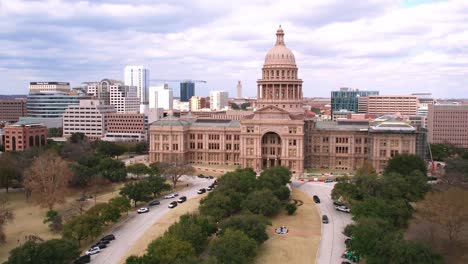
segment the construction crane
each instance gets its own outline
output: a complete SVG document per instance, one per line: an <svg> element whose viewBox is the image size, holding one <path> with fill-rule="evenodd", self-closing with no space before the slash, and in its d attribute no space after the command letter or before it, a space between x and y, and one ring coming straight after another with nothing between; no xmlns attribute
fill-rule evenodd
<svg viewBox="0 0 468 264"><path fill-rule="evenodd" d="M152 79L149 81L154 82L181 82L179 83L188 82L194 83L198 82L203 83L207 83L207 81L203 80L199 80L183 79L176 80L164 79Z"/></svg>

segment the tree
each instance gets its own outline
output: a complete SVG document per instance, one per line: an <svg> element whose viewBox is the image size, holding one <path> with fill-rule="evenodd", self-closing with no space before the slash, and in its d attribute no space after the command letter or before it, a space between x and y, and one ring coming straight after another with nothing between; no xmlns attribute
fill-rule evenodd
<svg viewBox="0 0 468 264"><path fill-rule="evenodd" d="M71 143L79 143L86 140L87 138L85 134L80 132L76 132L71 135L69 139Z"/></svg>
<svg viewBox="0 0 468 264"><path fill-rule="evenodd" d="M35 200L41 207L46 207L51 211L56 203L65 203L65 194L67 189L67 185L72 177L72 173L67 162L53 152L46 152L40 155L25 172L24 186L31 191L35 198Z"/></svg>
<svg viewBox="0 0 468 264"><path fill-rule="evenodd" d="M133 200L135 208L138 202L145 201L150 201L151 199L151 190L147 183L145 181L141 181L139 182L132 182L125 184L125 186L121 189L120 194L128 198L129 199Z"/></svg>
<svg viewBox="0 0 468 264"><path fill-rule="evenodd" d="M117 222L120 217L120 209L111 205L107 203L100 203L95 205L88 210L86 214L91 215L93 215L98 216L102 224L106 224L110 222Z"/></svg>
<svg viewBox="0 0 468 264"><path fill-rule="evenodd" d="M130 200L127 198L123 196L119 196L114 198L113 198L109 201L109 205L118 209L120 213L126 212L127 214L128 212L131 208Z"/></svg>
<svg viewBox="0 0 468 264"><path fill-rule="evenodd" d="M217 239L213 241L210 246L209 251L210 255L214 256L219 262L226 264L241 264L252 263L254 256L255 258L257 245L255 241L247 236L243 231L227 229L224 234Z"/></svg>
<svg viewBox="0 0 468 264"><path fill-rule="evenodd" d="M127 150L126 146L121 145L111 142L99 140L96 140L94 143L95 148L97 152L105 156L110 157L114 157L119 156L126 152Z"/></svg>
<svg viewBox="0 0 468 264"><path fill-rule="evenodd" d="M257 188L256 173L250 168L243 169L237 169L232 172L228 172L218 179L219 185L218 191L224 191L228 190L244 194L249 194Z"/></svg>
<svg viewBox="0 0 468 264"><path fill-rule="evenodd" d="M89 154L91 155L86 155L79 159L71 167L74 173L74 176L71 181L71 185L82 188L88 186L94 177L99 174L98 165L101 161L101 157L94 154Z"/></svg>
<svg viewBox="0 0 468 264"><path fill-rule="evenodd" d="M149 258L154 261L146 263L193 263L197 259L194 249L189 242L180 240L172 236L168 235L164 235L164 236L160 238L155 240L148 246L147 250L147 254Z"/></svg>
<svg viewBox="0 0 468 264"><path fill-rule="evenodd" d="M456 240L460 234L460 232L468 220L468 205L466 202L468 199L468 191L458 187L451 187L445 191L433 192L429 192L426 196L417 206L417 212L426 220L431 223L439 226L443 229L450 240Z"/></svg>
<svg viewBox="0 0 468 264"><path fill-rule="evenodd" d="M77 216L73 218L64 225L63 233L63 237L66 237L74 240L78 242L78 245L80 245L82 240L93 239L101 233L102 229L102 225L100 217L96 215L90 214L85 214L83 215Z"/></svg>
<svg viewBox="0 0 468 264"><path fill-rule="evenodd" d="M272 216L278 213L281 208L280 200L273 194L271 190L267 189L260 190L255 191L248 195L246 199L242 203L242 208L256 214L261 214L267 216Z"/></svg>
<svg viewBox="0 0 468 264"><path fill-rule="evenodd" d="M8 193L9 189L19 177L19 173L17 171L16 166L17 166L15 161L12 156L8 153L3 153L5 154L0 155L0 186L1 188L5 188L7 193Z"/></svg>
<svg viewBox="0 0 468 264"><path fill-rule="evenodd" d="M62 128L48 128L48 137L62 137Z"/></svg>
<svg viewBox="0 0 468 264"><path fill-rule="evenodd" d="M386 221L382 219L378 218L361 218L358 223L352 226L352 234L353 238L349 245L349 249L354 252L363 257L372 256L378 251L378 247L381 240L387 240L393 239L394 236L398 236L401 237L401 233L397 232L393 226Z"/></svg>
<svg viewBox="0 0 468 264"><path fill-rule="evenodd" d="M379 197L370 197L354 205L352 212L354 221L358 221L363 218L380 218L390 223L396 227L405 227L408 221L411 216L412 210L411 206L404 200L402 199L386 200Z"/></svg>
<svg viewBox="0 0 468 264"><path fill-rule="evenodd" d="M372 165L372 164L366 161L365 161L363 165L361 167L357 169L355 175L358 176L367 176L376 174L376 170L375 169Z"/></svg>
<svg viewBox="0 0 468 264"><path fill-rule="evenodd" d="M268 188L271 190L273 190L279 186L283 186L289 183L290 183L291 173L291 172L287 167L281 166L276 166L278 167L273 167L265 170L261 173L259 179L258 177L259 184L260 186Z"/></svg>
<svg viewBox="0 0 468 264"><path fill-rule="evenodd" d="M142 163L137 163L135 164L134 164L127 166L127 172L136 175L138 179L141 176L151 174L151 170L149 167Z"/></svg>
<svg viewBox="0 0 468 264"><path fill-rule="evenodd" d="M8 196L5 194L0 193L0 244L3 244L6 240L6 236L4 232L4 226L7 222L11 222L14 218L14 214L11 210L7 208L8 202Z"/></svg>
<svg viewBox="0 0 468 264"><path fill-rule="evenodd" d="M426 177L427 173L427 166L425 162L419 157L415 155L411 154L402 154L394 157L388 161L388 164L384 171L384 174L388 174L392 172L398 173L402 175L409 175L415 171L421 171Z"/></svg>
<svg viewBox="0 0 468 264"><path fill-rule="evenodd" d="M163 175L167 177L172 183L174 188L175 188L177 183L181 177L185 175L189 175L194 174L195 170L192 165L183 163L181 162L173 162L163 166L161 166L165 169L160 173Z"/></svg>
<svg viewBox="0 0 468 264"><path fill-rule="evenodd" d="M208 235L197 222L195 217L191 217L186 215L185 217L181 217L180 221L172 225L168 229L165 234L166 236L170 236L177 239L177 240L189 242L197 254L202 253L208 242Z"/></svg>
<svg viewBox="0 0 468 264"><path fill-rule="evenodd" d="M139 142L135 144L135 148L134 152L137 154L144 154L148 152L148 143L146 142Z"/></svg>
<svg viewBox="0 0 468 264"><path fill-rule="evenodd" d="M46 212L46 217L43 222L44 224L49 223L49 227L51 231L56 232L60 231L63 227L62 222L62 218L57 211L53 210L50 210Z"/></svg>
<svg viewBox="0 0 468 264"><path fill-rule="evenodd" d="M33 241L29 241L11 251L8 259L4 264L59 264L70 263L79 256L80 252L77 244L69 240L61 239L54 239L39 243Z"/></svg>
<svg viewBox="0 0 468 264"><path fill-rule="evenodd" d="M381 187L378 195L386 199L396 199L403 198L404 200L413 202L422 199L426 193L430 188L427 182L427 177L422 174L422 172L416 171L415 172L407 175L401 175L397 173L389 173L384 175L382 180Z"/></svg>
<svg viewBox="0 0 468 264"><path fill-rule="evenodd" d="M163 171L169 166L169 164L164 162L154 162L149 165L149 166L151 170L153 175L161 176Z"/></svg>
<svg viewBox="0 0 468 264"><path fill-rule="evenodd" d="M287 203L285 207L286 211L287 211L288 215L293 215L297 209L297 208L296 204L292 203Z"/></svg>
<svg viewBox="0 0 468 264"><path fill-rule="evenodd" d="M430 148L432 155L433 159L437 161L443 161L447 158L451 156L453 151L451 147L451 146L444 144L430 144Z"/></svg>
<svg viewBox="0 0 468 264"><path fill-rule="evenodd" d="M200 212L202 215L209 216L218 221L225 217L232 215L240 211L241 207L241 203L244 197L244 195L235 191L222 191L218 189L209 194L209 195L200 201Z"/></svg>
<svg viewBox="0 0 468 264"><path fill-rule="evenodd" d="M442 177L442 181L446 183L451 185L460 184L464 182L468 181L468 160L464 159L456 158L446 159L446 164L445 173Z"/></svg>
<svg viewBox="0 0 468 264"><path fill-rule="evenodd" d="M243 213L245 214L236 215L226 219L221 222L220 227L221 230L220 235L224 234L226 230L237 230L241 231L246 234L249 238L254 239L259 246L261 244L268 239L268 235L266 232L267 225L271 225L271 223L268 219L261 215L254 214L248 213Z"/></svg>
<svg viewBox="0 0 468 264"><path fill-rule="evenodd" d="M110 158L105 158L100 161L98 166L97 167L98 170L103 177L113 182L117 182L122 181L126 178L127 174L126 168L124 163L121 161Z"/></svg>
<svg viewBox="0 0 468 264"><path fill-rule="evenodd" d="M171 189L171 185L167 184L165 179L159 176L149 176L146 180L146 182L148 185L153 195L153 197L159 196L161 193L161 192L166 191Z"/></svg>

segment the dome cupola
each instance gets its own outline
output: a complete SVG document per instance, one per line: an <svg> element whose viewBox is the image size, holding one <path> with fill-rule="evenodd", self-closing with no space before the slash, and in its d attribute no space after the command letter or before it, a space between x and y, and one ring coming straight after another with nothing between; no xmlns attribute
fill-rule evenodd
<svg viewBox="0 0 468 264"><path fill-rule="evenodd" d="M277 37L275 46L269 50L265 57L264 67L273 66L284 66L288 65L292 66L296 66L295 57L291 50L286 47L284 41L284 32L280 25L277 31L276 35Z"/></svg>

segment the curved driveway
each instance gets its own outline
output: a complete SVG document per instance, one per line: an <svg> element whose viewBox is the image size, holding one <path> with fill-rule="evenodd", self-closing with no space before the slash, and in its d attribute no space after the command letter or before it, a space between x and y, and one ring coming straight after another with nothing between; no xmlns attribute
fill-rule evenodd
<svg viewBox="0 0 468 264"><path fill-rule="evenodd" d="M201 188L206 188L215 180L201 179L194 177L186 177L185 181L189 180L192 184L190 187L178 192L179 196L173 199L162 199L160 205L151 207L149 213L138 215L135 210L131 212L129 217L124 221L115 226L112 231L108 232L115 235L116 239L109 243L107 248L103 249L99 254L93 255L91 263L106 264L113 264L120 263L121 259L125 257L128 251L134 243L140 239L147 230L162 217L171 210L176 210L179 208L169 209L168 204L182 196L187 196L187 199L191 199L198 195L197 190Z"/></svg>
<svg viewBox="0 0 468 264"><path fill-rule="evenodd" d="M307 182L293 181L293 186L309 195L312 198L314 194L320 198L321 202L320 204L316 204L320 212L320 215L327 215L329 219L329 224L322 224L322 233L319 250L316 261L317 264L333 264L340 263L344 260L341 257L346 249L344 242L346 238L343 234L344 227L352 222L350 214L338 211L335 210L331 196L331 192L335 183L311 182Z"/></svg>

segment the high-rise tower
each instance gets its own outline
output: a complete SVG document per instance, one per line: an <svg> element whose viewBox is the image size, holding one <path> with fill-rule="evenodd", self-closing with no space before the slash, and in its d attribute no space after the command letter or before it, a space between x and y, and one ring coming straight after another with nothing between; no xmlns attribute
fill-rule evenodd
<svg viewBox="0 0 468 264"><path fill-rule="evenodd" d="M239 79L236 89L237 87L237 99L241 99L242 97L242 85L240 80Z"/></svg>
<svg viewBox="0 0 468 264"><path fill-rule="evenodd" d="M290 112L297 113L303 113L302 102L303 98L302 89L302 80L298 78L298 69L296 65L294 54L285 46L284 39L284 32L280 25L276 35L277 37L275 46L269 50L266 55L264 65L262 69L262 78L257 81L258 90L257 93L257 102L258 108L262 108L271 105L278 107Z"/></svg>

